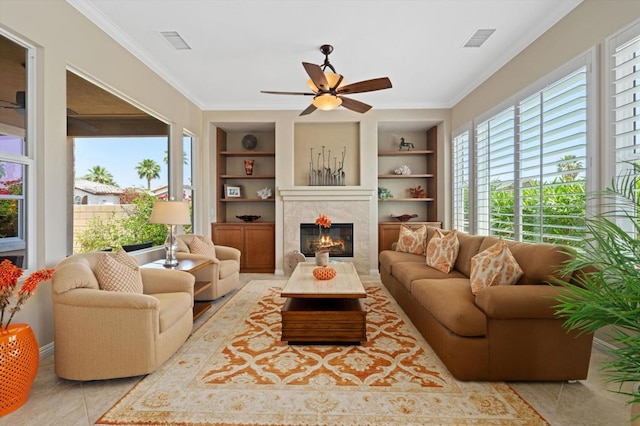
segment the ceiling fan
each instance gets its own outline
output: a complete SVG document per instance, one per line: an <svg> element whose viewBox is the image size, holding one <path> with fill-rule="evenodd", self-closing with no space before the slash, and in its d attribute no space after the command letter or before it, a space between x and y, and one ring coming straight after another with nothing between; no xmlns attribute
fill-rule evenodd
<svg viewBox="0 0 640 426"><path fill-rule="evenodd" d="M343 76L337 73L334 67L330 64L328 56L333 50L333 46L325 44L320 47L320 51L325 55L323 66L305 62L301 62L310 79L308 84L312 92L295 92L261 91L261 93L274 94L314 96L311 105L301 112L299 116L308 115L317 109L326 110L331 110L342 106L350 110L360 113L364 113L371 109L371 105L343 96L347 94L351 94L375 91L391 88L392 84L388 77L377 78L344 85ZM328 67L332 72L326 72Z"/></svg>
<svg viewBox="0 0 640 426"><path fill-rule="evenodd" d="M4 100L0 100L0 108L9 109L15 110L17 114L23 115L25 114L26 104L26 95L25 91L16 91L16 97L15 102L12 102ZM77 112L71 109L67 108L67 125L77 125L91 131L98 131L98 128L93 125L89 123L74 117L69 116L72 115L77 115Z"/></svg>

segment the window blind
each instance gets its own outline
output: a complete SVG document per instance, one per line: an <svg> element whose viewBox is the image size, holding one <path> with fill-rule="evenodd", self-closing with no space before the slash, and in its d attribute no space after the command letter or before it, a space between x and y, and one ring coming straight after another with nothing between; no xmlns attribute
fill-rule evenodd
<svg viewBox="0 0 640 426"><path fill-rule="evenodd" d="M640 24L636 24L612 39L610 43L611 56L610 61L610 71L612 100L610 104L612 109L611 113L613 140L615 155L613 171L613 176L622 176L629 173L633 174L637 173L632 164L640 164ZM631 233L635 233L635 227L623 217L618 217L618 224Z"/></svg>
<svg viewBox="0 0 640 426"><path fill-rule="evenodd" d="M453 162L452 170L453 174L453 227L466 233L470 233L470 207L469 203L470 199L469 189L470 177L470 158L469 160L470 148L469 131L467 130L458 135L453 138L452 156Z"/></svg>
<svg viewBox="0 0 640 426"><path fill-rule="evenodd" d="M584 232L586 208L586 127L587 107L586 103L587 89L586 66L581 68L519 103L518 108L519 134L519 175L521 240L572 245L580 245Z"/></svg>

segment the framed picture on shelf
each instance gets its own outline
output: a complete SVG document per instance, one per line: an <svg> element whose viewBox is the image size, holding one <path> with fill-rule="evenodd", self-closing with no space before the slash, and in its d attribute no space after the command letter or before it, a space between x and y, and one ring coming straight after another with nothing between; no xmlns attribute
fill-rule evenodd
<svg viewBox="0 0 640 426"><path fill-rule="evenodd" d="M224 189L225 187L225 198L240 198L241 196L241 188L240 186L236 186L228 185L225 184Z"/></svg>

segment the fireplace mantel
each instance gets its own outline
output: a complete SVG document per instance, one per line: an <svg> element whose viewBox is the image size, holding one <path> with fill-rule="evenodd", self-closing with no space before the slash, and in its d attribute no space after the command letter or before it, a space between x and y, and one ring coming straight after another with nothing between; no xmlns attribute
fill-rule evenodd
<svg viewBox="0 0 640 426"><path fill-rule="evenodd" d="M278 190L281 197L284 202L291 201L370 201L374 198L376 190L373 188L365 188L357 186L299 186L288 188L279 188Z"/></svg>

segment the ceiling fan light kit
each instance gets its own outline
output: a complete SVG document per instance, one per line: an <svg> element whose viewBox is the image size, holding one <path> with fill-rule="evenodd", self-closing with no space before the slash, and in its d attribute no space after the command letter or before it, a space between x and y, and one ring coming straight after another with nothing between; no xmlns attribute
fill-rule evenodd
<svg viewBox="0 0 640 426"><path fill-rule="evenodd" d="M337 96L330 94L319 94L312 100L312 104L318 109L325 111L333 110L339 107L342 103L342 99Z"/></svg>
<svg viewBox="0 0 640 426"><path fill-rule="evenodd" d="M325 55L323 66L305 62L301 63L310 78L306 83L313 92L294 92L262 91L260 93L275 94L313 96L312 102L299 116L308 115L318 109L326 111L335 109L341 106L358 113L364 113L371 109L371 105L343 96L347 94L353 94L387 89L392 87L390 79L385 77L362 81L346 85L342 75L338 74L329 61L328 56L333 50L333 46L324 44L320 47L320 51ZM333 72L326 72L327 68Z"/></svg>

